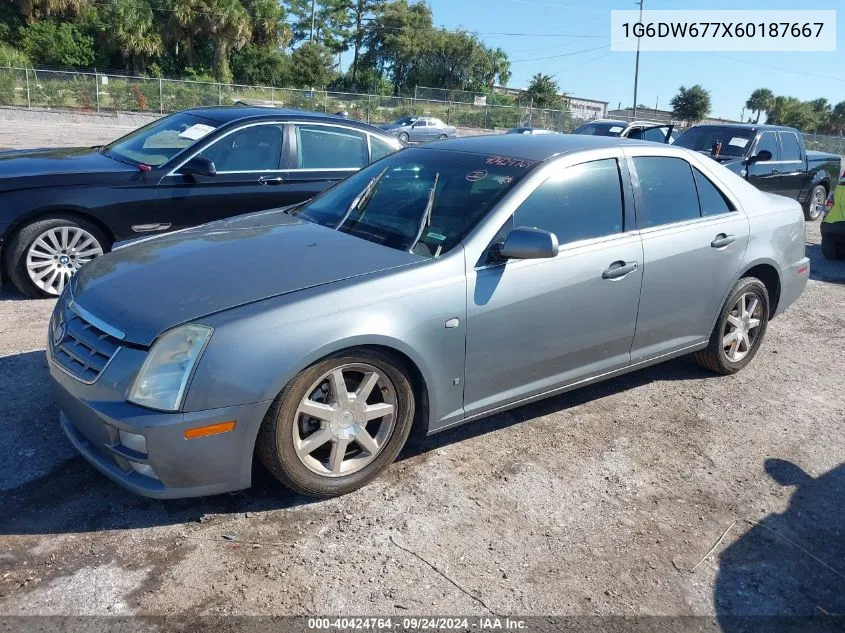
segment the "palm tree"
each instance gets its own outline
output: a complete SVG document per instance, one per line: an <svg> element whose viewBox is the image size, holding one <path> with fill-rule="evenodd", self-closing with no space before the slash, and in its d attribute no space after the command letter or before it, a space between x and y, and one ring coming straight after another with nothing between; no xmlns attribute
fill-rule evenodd
<svg viewBox="0 0 845 633"><path fill-rule="evenodd" d="M167 39L175 42L175 58L179 59L180 49L180 44L188 67L193 67L194 45L194 39L196 24L199 18L199 0L162 0L162 8L167 12L167 21L164 29L168 34Z"/></svg>
<svg viewBox="0 0 845 633"><path fill-rule="evenodd" d="M150 5L142 0L109 0L100 14L102 20L101 31L109 47L123 57L125 65L135 71L142 71L147 60L163 52L163 44Z"/></svg>
<svg viewBox="0 0 845 633"><path fill-rule="evenodd" d="M86 5L90 4L89 0L14 0L15 5L17 6L24 18L27 24L32 24L38 17L54 15L62 15L75 16L79 14Z"/></svg>
<svg viewBox="0 0 845 633"><path fill-rule="evenodd" d="M214 49L213 62L213 73L218 80L225 83L231 82L232 74L229 65L229 55L232 50L238 50L250 42L251 34L250 16L238 0L202 0L201 4L204 29L204 34L210 38Z"/></svg>
<svg viewBox="0 0 845 633"><path fill-rule="evenodd" d="M754 90L754 91L746 102L746 108L752 111L756 111L756 116L755 123L759 123L761 112L765 110L768 111L772 105L774 98L772 91L764 88Z"/></svg>
<svg viewBox="0 0 845 633"><path fill-rule="evenodd" d="M491 90L497 79L501 85L507 85L512 75L510 67L510 62L507 54L502 48L498 47L496 49L489 51L490 59L490 67L487 76L487 85Z"/></svg>

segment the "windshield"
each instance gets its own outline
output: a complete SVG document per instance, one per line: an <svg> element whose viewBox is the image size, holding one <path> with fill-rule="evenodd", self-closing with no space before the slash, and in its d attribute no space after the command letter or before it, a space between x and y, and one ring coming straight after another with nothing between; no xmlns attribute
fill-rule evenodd
<svg viewBox="0 0 845 633"><path fill-rule="evenodd" d="M737 128L718 126L697 126L686 131L675 141L674 145L697 151L711 153L714 143L721 142L720 156L741 157L747 153L755 136L755 130L747 128Z"/></svg>
<svg viewBox="0 0 845 633"><path fill-rule="evenodd" d="M617 122L597 122L583 125L573 131L573 134L592 135L600 136L619 137L625 128L625 124Z"/></svg>
<svg viewBox="0 0 845 633"><path fill-rule="evenodd" d="M187 113L176 113L153 122L115 141L104 148L104 152L120 160L153 166L161 166L183 150L195 144L201 139L219 126L218 122Z"/></svg>
<svg viewBox="0 0 845 633"><path fill-rule="evenodd" d="M323 194L290 212L300 218L386 246L428 257L436 257L449 251L479 222L503 195L538 164L533 161L504 157L439 150L413 148L395 153L354 174Z"/></svg>

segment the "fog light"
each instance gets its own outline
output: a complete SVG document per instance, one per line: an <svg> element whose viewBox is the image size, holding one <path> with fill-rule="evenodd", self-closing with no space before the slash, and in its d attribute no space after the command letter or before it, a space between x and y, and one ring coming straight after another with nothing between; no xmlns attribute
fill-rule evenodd
<svg viewBox="0 0 845 633"><path fill-rule="evenodd" d="M128 432L127 431L119 430L119 439L122 446L142 454L147 454L147 445L145 436Z"/></svg>
<svg viewBox="0 0 845 633"><path fill-rule="evenodd" d="M129 463L132 469L136 472L140 474L154 479L158 479L151 465L137 463L129 461Z"/></svg>

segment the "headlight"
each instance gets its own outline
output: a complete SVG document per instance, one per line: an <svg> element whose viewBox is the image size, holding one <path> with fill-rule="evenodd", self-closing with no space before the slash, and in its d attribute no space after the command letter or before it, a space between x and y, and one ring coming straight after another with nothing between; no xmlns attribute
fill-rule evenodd
<svg viewBox="0 0 845 633"><path fill-rule="evenodd" d="M150 408L168 411L176 411L180 409L187 385L198 360L213 331L211 327L190 324L178 327L168 332L155 343L134 382L128 398L129 402Z"/></svg>

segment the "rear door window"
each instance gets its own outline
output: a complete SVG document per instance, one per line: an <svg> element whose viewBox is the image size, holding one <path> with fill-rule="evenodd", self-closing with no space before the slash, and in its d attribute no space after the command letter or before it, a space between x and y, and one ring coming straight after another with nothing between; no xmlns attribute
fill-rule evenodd
<svg viewBox="0 0 845 633"><path fill-rule="evenodd" d="M735 210L732 204L712 182L697 169L693 168L694 177L698 191L701 213L702 216L710 216L724 214Z"/></svg>
<svg viewBox="0 0 845 633"><path fill-rule="evenodd" d="M361 168L369 162L369 154L366 134L352 129L336 126L302 125L296 125L297 157L297 167L301 169L338 169Z"/></svg>
<svg viewBox="0 0 845 633"><path fill-rule="evenodd" d="M782 155L781 160L786 161L798 161L802 158L799 140L795 134L790 132L779 132L782 150Z"/></svg>
<svg viewBox="0 0 845 633"><path fill-rule="evenodd" d="M641 156L633 159L639 182L641 199L643 208L638 210L638 224L642 227L658 226L692 219L700 217L698 194L690 165L684 159L669 157L651 157Z"/></svg>
<svg viewBox="0 0 845 633"><path fill-rule="evenodd" d="M370 135L370 149L371 157L370 155L371 162L379 159L397 150L396 148L378 137Z"/></svg>
<svg viewBox="0 0 845 633"><path fill-rule="evenodd" d="M514 226L534 227L554 233L560 244L615 234L623 231L623 199L619 169L616 159L605 159L572 166L542 183L521 205L514 214Z"/></svg>

